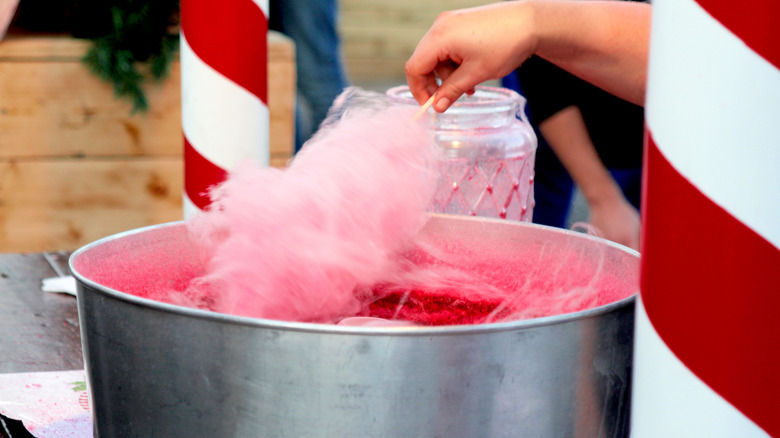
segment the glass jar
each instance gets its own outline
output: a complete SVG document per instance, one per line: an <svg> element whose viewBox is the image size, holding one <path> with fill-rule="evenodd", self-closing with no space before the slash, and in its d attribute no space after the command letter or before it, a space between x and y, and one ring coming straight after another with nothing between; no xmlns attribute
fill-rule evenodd
<svg viewBox="0 0 780 438"><path fill-rule="evenodd" d="M500 218L531 222L534 202L533 198L534 164L537 139L524 113L525 98L510 89L478 86L474 95L463 95L443 115L429 109L428 125L436 144L444 150L445 156L437 192L434 198L434 212ZM391 102L399 104L417 105L406 85L389 89L386 93Z"/></svg>

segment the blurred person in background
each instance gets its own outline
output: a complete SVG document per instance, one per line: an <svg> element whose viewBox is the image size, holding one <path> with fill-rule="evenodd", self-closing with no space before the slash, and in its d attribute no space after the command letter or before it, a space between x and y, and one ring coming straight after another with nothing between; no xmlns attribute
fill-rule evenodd
<svg viewBox="0 0 780 438"><path fill-rule="evenodd" d="M297 81L295 149L296 153L310 137L319 128L335 98L344 90L348 82L344 71L341 54L341 43L337 28L338 16L337 0L298 0L294 1L270 0L270 9L269 28L280 32L291 38L295 42Z"/></svg>
<svg viewBox="0 0 780 438"><path fill-rule="evenodd" d="M591 223L605 238L638 250L640 223L639 214L641 187L644 112L642 107L616 97L582 80L538 57L533 56L516 71L519 78L517 89L527 97L529 118L540 140L536 162L534 223L565 228L571 208L575 182L587 202Z"/></svg>

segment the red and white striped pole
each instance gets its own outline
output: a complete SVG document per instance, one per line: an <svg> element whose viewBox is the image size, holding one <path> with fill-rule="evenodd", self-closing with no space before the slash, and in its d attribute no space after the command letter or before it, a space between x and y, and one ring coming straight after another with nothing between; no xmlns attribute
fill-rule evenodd
<svg viewBox="0 0 780 438"><path fill-rule="evenodd" d="M267 60L268 0L181 0L181 48L182 108L185 174L184 214L187 218L193 213L203 209L211 202L206 193L208 188L224 180L228 171L245 159L253 159L267 166L269 159L269 117L267 101Z"/></svg>
<svg viewBox="0 0 780 438"><path fill-rule="evenodd" d="M730 0L658 0L654 2L646 112L646 164L643 215L641 292L637 310L632 437L780 437L780 2L769 0L742 2Z"/></svg>

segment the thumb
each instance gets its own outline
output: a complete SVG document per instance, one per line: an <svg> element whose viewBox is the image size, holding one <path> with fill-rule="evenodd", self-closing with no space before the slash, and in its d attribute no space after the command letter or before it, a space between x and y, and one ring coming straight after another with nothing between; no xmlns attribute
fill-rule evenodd
<svg viewBox="0 0 780 438"><path fill-rule="evenodd" d="M476 86L482 82L481 77L466 66L462 65L452 71L448 77L444 79L436 92L436 96L434 104L434 108L437 112L441 113L445 111L459 98L465 93L473 93Z"/></svg>

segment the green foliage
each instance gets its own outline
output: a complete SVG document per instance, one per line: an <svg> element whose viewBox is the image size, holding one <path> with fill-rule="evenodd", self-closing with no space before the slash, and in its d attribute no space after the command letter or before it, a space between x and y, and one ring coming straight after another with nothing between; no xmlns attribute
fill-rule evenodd
<svg viewBox="0 0 780 438"><path fill-rule="evenodd" d="M129 99L133 105L132 113L148 110L148 103L143 86L146 81L159 81L167 77L171 64L177 53L179 40L177 28L179 5L179 0L115 0L103 2L107 9L106 13L100 16L107 21L104 32L90 36L94 43L82 60L94 74L112 84L117 97Z"/></svg>
<svg viewBox="0 0 780 438"><path fill-rule="evenodd" d="M75 382L70 382L71 388L74 392L84 391L88 390L87 389L86 381L79 381Z"/></svg>

